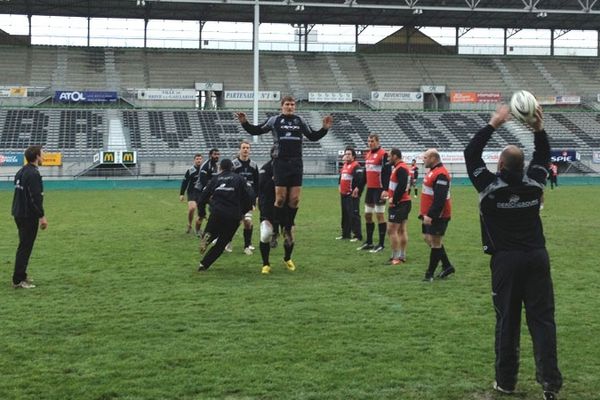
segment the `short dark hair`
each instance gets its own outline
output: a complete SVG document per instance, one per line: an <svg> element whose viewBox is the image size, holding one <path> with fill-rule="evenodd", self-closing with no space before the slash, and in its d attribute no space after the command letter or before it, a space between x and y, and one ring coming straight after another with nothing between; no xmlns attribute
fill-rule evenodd
<svg viewBox="0 0 600 400"><path fill-rule="evenodd" d="M200 153L196 153L195 155L194 153L194 158L201 157L202 159L202 155Z"/></svg>
<svg viewBox="0 0 600 400"><path fill-rule="evenodd" d="M227 158L225 158L221 160L219 165L221 170L224 171L231 171L233 168L233 164L231 160Z"/></svg>
<svg viewBox="0 0 600 400"><path fill-rule="evenodd" d="M346 151L350 151L353 157L356 157L356 152L353 147L349 147L351 146L347 147L346 147L344 152Z"/></svg>
<svg viewBox="0 0 600 400"><path fill-rule="evenodd" d="M374 133L370 133L367 137L375 140L379 142L380 140L380 139L379 135Z"/></svg>
<svg viewBox="0 0 600 400"><path fill-rule="evenodd" d="M399 158L402 158L402 154L400 150L401 149L396 148L392 148L390 151L390 157L391 155L395 155Z"/></svg>
<svg viewBox="0 0 600 400"><path fill-rule="evenodd" d="M213 155L215 152L219 152L219 149L217 148L212 148L209 152L209 156Z"/></svg>
<svg viewBox="0 0 600 400"><path fill-rule="evenodd" d="M282 107L285 102L293 102L295 103L296 101L294 97L290 95L287 95L281 98L281 105Z"/></svg>
<svg viewBox="0 0 600 400"><path fill-rule="evenodd" d="M248 144L250 147L250 143L249 141L244 139L244 140L241 141L239 145L240 150L242 146L244 144Z"/></svg>
<svg viewBox="0 0 600 400"><path fill-rule="evenodd" d="M41 155L41 152L42 146L36 145L32 145L27 148L24 153L25 158L27 162L32 163L36 161L37 157Z"/></svg>
<svg viewBox="0 0 600 400"><path fill-rule="evenodd" d="M515 146L508 146L501 152L502 168L505 170L511 172L522 172L524 169L524 155L522 150Z"/></svg>

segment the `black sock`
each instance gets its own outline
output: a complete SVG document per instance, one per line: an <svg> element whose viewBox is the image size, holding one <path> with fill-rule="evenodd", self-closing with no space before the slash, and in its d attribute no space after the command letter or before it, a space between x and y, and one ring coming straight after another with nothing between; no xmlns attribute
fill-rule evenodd
<svg viewBox="0 0 600 400"><path fill-rule="evenodd" d="M371 244L373 243L373 236L375 225L372 221L371 223L366 223L366 243Z"/></svg>
<svg viewBox="0 0 600 400"><path fill-rule="evenodd" d="M274 210L274 214L275 222L281 226L286 226L287 220L287 207L276 207L275 205Z"/></svg>
<svg viewBox="0 0 600 400"><path fill-rule="evenodd" d="M261 255L263 263L263 267L265 265L270 265L269 259L270 251L270 243L266 243L260 242L259 245Z"/></svg>
<svg viewBox="0 0 600 400"><path fill-rule="evenodd" d="M284 261L287 261L291 259L292 251L293 253L294 244L293 242L289 243L287 242L289 241L285 241L284 244Z"/></svg>
<svg viewBox="0 0 600 400"><path fill-rule="evenodd" d="M442 246L440 250L440 261L441 259L443 269L446 269L452 267L452 266L447 256L444 246Z"/></svg>
<svg viewBox="0 0 600 400"><path fill-rule="evenodd" d="M251 245L251 239L253 230L251 226L250 228L244 228L243 234L244 236L244 247L246 248Z"/></svg>
<svg viewBox="0 0 600 400"><path fill-rule="evenodd" d="M419 195L418 194L418 189L415 188L415 196Z"/></svg>
<svg viewBox="0 0 600 400"><path fill-rule="evenodd" d="M387 227L387 223L383 222L378 224L379 238L379 246L383 247L385 239Z"/></svg>
<svg viewBox="0 0 600 400"><path fill-rule="evenodd" d="M428 269L427 268L426 276L433 276L434 272L441 257L442 248L431 248L430 251L430 259Z"/></svg>
<svg viewBox="0 0 600 400"><path fill-rule="evenodd" d="M288 225L286 225L286 228L290 228L295 225L295 218L298 211L298 208L294 208L288 207Z"/></svg>

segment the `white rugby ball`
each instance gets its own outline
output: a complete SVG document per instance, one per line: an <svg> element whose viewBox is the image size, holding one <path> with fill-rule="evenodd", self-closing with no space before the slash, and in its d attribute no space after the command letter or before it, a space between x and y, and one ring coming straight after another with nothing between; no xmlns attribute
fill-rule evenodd
<svg viewBox="0 0 600 400"><path fill-rule="evenodd" d="M535 114L538 103L536 99L533 94L525 90L521 90L514 93L510 101L510 106L511 112L513 116L523 122L527 123L531 123L535 121Z"/></svg>

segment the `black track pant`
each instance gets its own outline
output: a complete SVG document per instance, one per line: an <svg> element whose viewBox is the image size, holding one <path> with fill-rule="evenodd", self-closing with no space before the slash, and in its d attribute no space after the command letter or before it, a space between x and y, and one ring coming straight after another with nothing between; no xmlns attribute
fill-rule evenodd
<svg viewBox="0 0 600 400"><path fill-rule="evenodd" d="M226 246L232 239L240 224L240 218L232 218L228 216L220 215L215 213L211 213L205 229L205 235L209 234L212 239L217 238L217 242L207 252L201 261L202 265L206 268L210 267L219 257L223 252Z"/></svg>
<svg viewBox="0 0 600 400"><path fill-rule="evenodd" d="M519 346L522 304L524 304L527 323L533 342L537 381L547 390L558 392L562 385L562 379L557 362L556 328L554 318L554 298L548 254L545 248L528 251L501 251L492 256L491 261L493 302L496 312L495 350L496 354L496 380L501 387L511 389L516 386L519 363Z"/></svg>
<svg viewBox="0 0 600 400"><path fill-rule="evenodd" d="M351 238L351 233L358 239L362 241L361 224L359 208L360 198L354 198L350 195L341 195L341 214L342 236L345 238Z"/></svg>
<svg viewBox="0 0 600 400"><path fill-rule="evenodd" d="M15 222L18 229L19 239L19 243L16 254L13 278L13 283L17 284L27 279L27 268L34 244L38 232L39 222L39 218L27 218L15 217Z"/></svg>

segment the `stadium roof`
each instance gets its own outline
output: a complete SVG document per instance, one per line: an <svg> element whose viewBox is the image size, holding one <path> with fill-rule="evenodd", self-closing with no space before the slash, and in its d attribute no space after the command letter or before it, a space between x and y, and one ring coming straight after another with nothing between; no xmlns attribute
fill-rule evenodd
<svg viewBox="0 0 600 400"><path fill-rule="evenodd" d="M312 24L392 25L401 26L423 26L537 29L586 30L597 30L600 26L600 1L596 0L359 0L259 0L262 23ZM255 0L0 0L0 14L11 14L105 18L125 18L253 22Z"/></svg>

